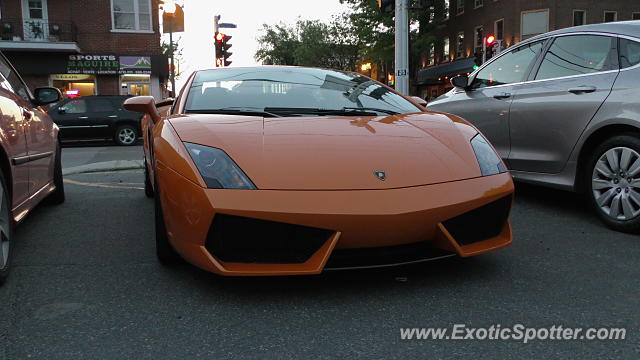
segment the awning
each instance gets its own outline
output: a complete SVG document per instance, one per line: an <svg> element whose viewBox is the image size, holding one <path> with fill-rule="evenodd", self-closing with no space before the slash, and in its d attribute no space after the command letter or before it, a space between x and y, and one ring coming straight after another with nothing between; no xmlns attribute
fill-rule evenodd
<svg viewBox="0 0 640 360"><path fill-rule="evenodd" d="M449 63L433 66L418 71L418 73L416 85L435 85L442 84L445 80L437 80L441 78L454 76L471 72L472 72L475 65L474 58L467 58L465 59L457 60Z"/></svg>

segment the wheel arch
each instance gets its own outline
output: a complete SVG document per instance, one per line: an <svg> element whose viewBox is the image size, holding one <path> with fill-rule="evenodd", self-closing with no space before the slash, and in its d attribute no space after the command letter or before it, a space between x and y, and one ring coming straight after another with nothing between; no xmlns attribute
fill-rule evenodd
<svg viewBox="0 0 640 360"><path fill-rule="evenodd" d="M0 169L4 177L5 183L9 197L11 201L10 212L13 207L13 188L12 169L9 157L3 146L0 146Z"/></svg>
<svg viewBox="0 0 640 360"><path fill-rule="evenodd" d="M613 136L632 133L640 137L640 127L627 124L609 124L611 125L606 125L592 132L583 143L577 160L576 183L575 189L579 192L584 192L586 187L585 180L584 171L586 171L586 163L593 151L600 143Z"/></svg>

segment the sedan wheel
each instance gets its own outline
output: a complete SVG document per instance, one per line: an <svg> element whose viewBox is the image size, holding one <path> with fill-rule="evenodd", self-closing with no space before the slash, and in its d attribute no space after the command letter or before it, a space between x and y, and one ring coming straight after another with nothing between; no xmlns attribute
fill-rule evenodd
<svg viewBox="0 0 640 360"><path fill-rule="evenodd" d="M11 261L11 254L12 226L9 208L9 199L5 188L4 181L0 181L0 284L4 283L5 280L9 273Z"/></svg>
<svg viewBox="0 0 640 360"><path fill-rule="evenodd" d="M618 136L604 142L597 150L591 162L590 183L591 200L599 215L605 223L616 230L634 232L640 230L640 140L630 136Z"/></svg>
<svg viewBox="0 0 640 360"><path fill-rule="evenodd" d="M137 135L134 127L127 125L118 128L116 132L115 139L118 144L123 145L133 145L137 139Z"/></svg>

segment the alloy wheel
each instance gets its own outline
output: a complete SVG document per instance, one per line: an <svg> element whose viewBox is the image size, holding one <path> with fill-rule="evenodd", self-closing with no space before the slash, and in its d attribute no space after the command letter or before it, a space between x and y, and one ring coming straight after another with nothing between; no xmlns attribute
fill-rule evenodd
<svg viewBox="0 0 640 360"><path fill-rule="evenodd" d="M602 212L614 220L623 221L630 220L640 215L640 154L634 150L627 147L616 147L610 149L603 153L596 163L592 173L592 192L596 203Z"/></svg>
<svg viewBox="0 0 640 360"><path fill-rule="evenodd" d="M130 128L121 128L118 134L118 137L121 143L127 145L129 145L133 143L136 139L136 135L134 130Z"/></svg>

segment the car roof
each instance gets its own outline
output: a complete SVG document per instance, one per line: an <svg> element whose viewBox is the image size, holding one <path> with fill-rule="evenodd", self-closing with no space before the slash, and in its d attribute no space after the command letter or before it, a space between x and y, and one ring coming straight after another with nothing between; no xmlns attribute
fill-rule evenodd
<svg viewBox="0 0 640 360"><path fill-rule="evenodd" d="M628 36L640 38L640 20L633 20L631 21L626 21L603 23L583 25L560 29L539 35L526 40L526 42L534 41L552 36L580 32L596 32Z"/></svg>

